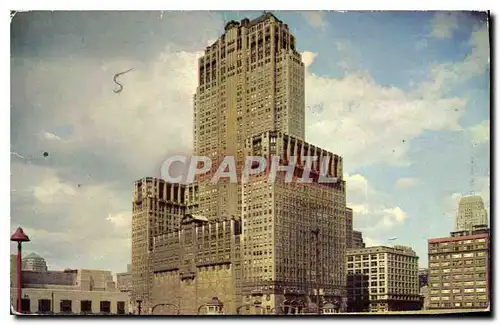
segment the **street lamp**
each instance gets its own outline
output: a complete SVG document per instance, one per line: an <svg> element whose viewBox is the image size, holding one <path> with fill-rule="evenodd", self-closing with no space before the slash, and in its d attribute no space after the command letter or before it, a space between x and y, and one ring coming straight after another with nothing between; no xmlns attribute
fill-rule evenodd
<svg viewBox="0 0 500 325"><path fill-rule="evenodd" d="M315 248L316 252L315 257L316 271L316 314L319 315L321 314L320 303L320 295L319 290L320 292L319 269L319 234L320 230L319 228L315 228L312 232L315 242Z"/></svg>
<svg viewBox="0 0 500 325"><path fill-rule="evenodd" d="M18 251L17 258L17 307L16 309L18 313L21 313L21 303L22 299L21 295L22 293L22 242L29 242L30 240L28 236L26 235L21 227L18 227L16 231L12 234L10 240L16 242L17 242Z"/></svg>
<svg viewBox="0 0 500 325"><path fill-rule="evenodd" d="M254 300L253 304L255 308L256 314L262 314L262 300L263 294L261 290L256 289L251 292L252 299L253 297L254 299Z"/></svg>
<svg viewBox="0 0 500 325"><path fill-rule="evenodd" d="M138 299L139 300L136 300L138 311L138 315L141 315L142 305L142 300Z"/></svg>

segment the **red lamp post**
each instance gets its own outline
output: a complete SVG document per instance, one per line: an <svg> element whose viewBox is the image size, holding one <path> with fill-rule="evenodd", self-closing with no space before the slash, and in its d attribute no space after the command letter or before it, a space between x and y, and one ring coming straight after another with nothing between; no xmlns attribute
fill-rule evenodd
<svg viewBox="0 0 500 325"><path fill-rule="evenodd" d="M21 227L18 227L16 231L12 234L10 240L16 242L18 247L17 262L17 303L16 312L21 313L22 278L21 271L22 273L22 242L29 242L30 240L28 236L24 232Z"/></svg>

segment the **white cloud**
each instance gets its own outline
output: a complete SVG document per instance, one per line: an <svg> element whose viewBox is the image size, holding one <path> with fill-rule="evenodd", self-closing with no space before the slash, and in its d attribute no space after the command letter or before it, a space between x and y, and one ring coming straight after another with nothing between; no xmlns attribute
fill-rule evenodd
<svg viewBox="0 0 500 325"><path fill-rule="evenodd" d="M119 213L113 214L110 213L106 219L108 221L112 223L115 227L128 230L131 226L131 213L128 211L124 211Z"/></svg>
<svg viewBox="0 0 500 325"><path fill-rule="evenodd" d="M420 85L420 91L424 96L431 97L439 96L448 92L454 86L458 84L462 84L474 77L480 76L489 69L489 32L487 26L482 27L473 31L469 40L469 44L472 52L461 61L438 64L432 68L429 80Z"/></svg>
<svg viewBox="0 0 500 325"><path fill-rule="evenodd" d="M322 104L324 108L322 114L318 115L310 112L306 112L306 137L307 141L343 156L345 163L344 167L346 172L352 171L359 167L381 162L393 165L408 165L405 155L408 149L408 142L426 130L460 130L459 120L467 101L460 98L429 98L407 92L395 87L386 87L378 85L368 73L359 72L348 74L343 79L336 79L320 76L307 72L306 79L306 106L312 106ZM331 141L331 139L342 139L342 141ZM454 108L461 108L457 112Z"/></svg>
<svg viewBox="0 0 500 325"><path fill-rule="evenodd" d="M323 30L327 26L327 22L325 19L325 12L323 11L304 11L306 12L302 12L302 14L308 23L315 28Z"/></svg>
<svg viewBox="0 0 500 325"><path fill-rule="evenodd" d="M479 144L487 142L491 141L490 140L490 121L486 120L478 124L472 126L467 129L467 132L469 136L472 143L473 144Z"/></svg>
<svg viewBox="0 0 500 325"><path fill-rule="evenodd" d="M34 195L38 202L42 204L57 204L59 200L67 200L71 196L75 196L76 192L71 186L61 183L58 177L53 174L49 178L45 178L41 183L33 187Z"/></svg>
<svg viewBox="0 0 500 325"><path fill-rule="evenodd" d="M346 175L347 189L347 206L353 209L354 221L354 228L366 232L368 236L377 237L389 231L394 227L403 223L407 218L406 213L398 206L393 202L390 196L373 188L365 177L359 174Z"/></svg>
<svg viewBox="0 0 500 325"><path fill-rule="evenodd" d="M43 135L44 138L50 140L61 140L61 138L53 133L49 132L44 132Z"/></svg>
<svg viewBox="0 0 500 325"><path fill-rule="evenodd" d="M306 51L301 53L302 57L302 60L306 69L312 64L317 56L317 53Z"/></svg>
<svg viewBox="0 0 500 325"><path fill-rule="evenodd" d="M395 183L396 188L397 188L401 189L415 186L419 184L419 180L415 178L399 178Z"/></svg>
<svg viewBox="0 0 500 325"><path fill-rule="evenodd" d="M442 39L446 39L451 38L453 32L459 28L459 17L456 13L450 12L439 12L434 15L431 25L431 30L430 35L437 38Z"/></svg>

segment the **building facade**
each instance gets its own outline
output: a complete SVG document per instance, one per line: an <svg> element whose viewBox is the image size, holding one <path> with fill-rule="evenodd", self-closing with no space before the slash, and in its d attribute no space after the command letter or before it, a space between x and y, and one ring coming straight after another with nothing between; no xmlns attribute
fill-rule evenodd
<svg viewBox="0 0 500 325"><path fill-rule="evenodd" d="M241 277L241 252L240 248L241 230L241 221L236 218L209 221L206 217L194 215L186 215L181 222L179 230L163 235L156 236L154 241L153 268L152 314L172 314L193 315L202 314L205 310L205 303L213 297L217 297L224 305L224 314L235 314L239 311L243 313L246 309L242 300L240 289Z"/></svg>
<svg viewBox="0 0 500 325"><path fill-rule="evenodd" d="M28 271L44 272L47 271L47 265L45 260L41 257L34 253L31 253L27 255L28 256L22 258L22 269Z"/></svg>
<svg viewBox="0 0 500 325"><path fill-rule="evenodd" d="M348 249L352 248L353 244L353 211L350 207L346 207L346 248Z"/></svg>
<svg viewBox="0 0 500 325"><path fill-rule="evenodd" d="M400 246L389 247L383 246L378 246L347 250L347 284L348 310L352 312L380 312L410 310L420 310L422 303L419 293L418 280L418 256L411 248Z"/></svg>
<svg viewBox="0 0 500 325"><path fill-rule="evenodd" d="M133 304L140 300L143 312L147 313L151 307L151 289L153 277L152 256L155 236L178 230L180 221L189 210L195 205L196 199L196 185L185 185L168 183L161 179L150 177L135 181L132 208L132 288L133 288L131 296ZM135 312L138 312L138 302L135 307Z"/></svg>
<svg viewBox="0 0 500 325"><path fill-rule="evenodd" d="M194 185L167 184L150 177L136 182L134 191L132 245L133 301L142 300L143 312L152 313L154 308L178 308L181 313L196 314L195 305L208 299L214 284L207 283L207 277L218 277L227 292L217 291L228 313L244 312L238 308L244 305L245 312L278 312L286 310L298 312L310 303L315 293L320 293L325 304L334 304L337 310L345 307L345 270L346 224L345 187L342 158L305 142L304 66L295 47L295 38L290 32L288 26L268 12L255 20L232 21L226 24L224 34L208 48L198 62L198 85L194 99L194 155L209 157L212 161L212 170L196 176ZM248 155L269 157L277 154L284 162L296 155L299 161L296 172L300 174L304 167L301 157L314 155L322 160L328 156L327 175L338 178L337 183L321 184L317 182L320 166L314 162L312 176L316 180L311 183L286 182L282 173L273 184L265 184L265 175L253 176L244 184L240 181L245 160ZM195 246L191 246L190 251L172 239L181 241L187 229L216 229L223 220L234 220L240 229L233 241L242 243L230 248L230 261L204 264L197 261ZM215 183L210 181L226 155L235 157L238 182L224 178ZM194 193L187 198L180 194L170 199L161 199L160 189L168 187L187 193L190 187ZM221 247L210 238L202 244L211 247ZM178 303L164 301L173 299L168 292L174 292ZM206 251L203 256L211 256L214 252ZM170 306L154 307L160 303ZM165 261L165 254L172 255ZM251 309L256 304L260 309Z"/></svg>
<svg viewBox="0 0 500 325"><path fill-rule="evenodd" d="M25 313L64 313L73 314L77 313L84 314L129 314L128 304L129 298L127 293L118 291L110 271L80 269L76 270L67 269L63 271L22 271L22 288L21 311ZM16 255L11 255L11 306L17 306L17 292Z"/></svg>
<svg viewBox="0 0 500 325"><path fill-rule="evenodd" d="M489 275L490 261L489 252L490 243L489 230L479 228L472 231L453 232L450 237L429 239L428 243L429 261L429 309L470 309L475 308L484 309L489 306L490 292Z"/></svg>
<svg viewBox="0 0 500 325"><path fill-rule="evenodd" d="M363 239L362 232L353 230L352 235L352 243L351 248L356 249L363 248L367 247L366 246Z"/></svg>
<svg viewBox="0 0 500 325"><path fill-rule="evenodd" d="M224 34L210 46L206 48L204 55L198 60L198 85L194 99L194 155L211 157L213 162L211 171L197 178L200 187L199 196L199 209L196 213L205 216L209 219L215 219L221 216L241 215L241 187L234 183L222 182L216 184L208 183L225 156L235 156L237 170L241 172L244 162L243 153L246 139L254 135L268 131L280 131L303 140L305 136L305 111L304 66L295 46L295 38L290 32L288 26L269 12L253 20L245 18L241 22L231 21L226 24Z"/></svg>
<svg viewBox="0 0 500 325"><path fill-rule="evenodd" d="M480 196L474 196L470 196L462 197L459 202L458 209L455 226L455 231L472 231L475 226L488 226L488 218L487 211L485 208L483 200Z"/></svg>
<svg viewBox="0 0 500 325"><path fill-rule="evenodd" d="M117 273L116 276L116 281L117 289L121 292L125 292L128 294L129 298L128 302L129 304L129 310L133 310L134 305L132 302L133 281L132 272L132 265L128 263L127 268L127 272Z"/></svg>
<svg viewBox="0 0 500 325"><path fill-rule="evenodd" d="M286 306L299 312L311 303L316 303L316 291L320 293L325 304L330 303L341 309L345 306L346 199L345 194L345 184L342 173L342 158L299 139L279 132L265 132L246 140L245 156L261 156L270 161L272 156L278 156L283 165L295 164L293 177L289 183L284 172L278 173L274 182L269 182L270 172L269 168L263 173L250 177L247 183L243 184L243 248L244 264L243 293L248 300L252 291L261 290L270 299L271 309ZM299 162L302 156L314 156L319 159L311 167L311 182L300 182L305 165ZM322 159L325 165L325 176L338 178L336 183L322 183L318 181Z"/></svg>
<svg viewBox="0 0 500 325"><path fill-rule="evenodd" d="M428 285L428 277L429 273L428 269L424 268L422 268L418 270L419 286L419 288L421 288Z"/></svg>

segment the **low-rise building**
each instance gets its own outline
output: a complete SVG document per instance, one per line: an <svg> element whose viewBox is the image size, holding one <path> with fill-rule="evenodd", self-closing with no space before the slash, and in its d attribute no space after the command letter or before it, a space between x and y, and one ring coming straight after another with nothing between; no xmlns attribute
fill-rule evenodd
<svg viewBox="0 0 500 325"><path fill-rule="evenodd" d="M476 308L483 309L488 308L490 295L489 274L490 263L489 252L489 230L485 227L474 227L473 230L454 232L448 237L428 239L429 267L429 309L469 309Z"/></svg>
<svg viewBox="0 0 500 325"><path fill-rule="evenodd" d="M117 282L117 288L120 292L124 292L128 293L129 297L129 310L132 311L133 309L132 295L133 287L133 277L131 269L131 264L127 264L127 272L117 273L117 279L116 284Z"/></svg>
<svg viewBox="0 0 500 325"><path fill-rule="evenodd" d="M347 278L348 312L379 312L409 310L420 310L422 303L419 293L418 280L418 256L411 248L402 246L389 247L385 246L378 246L347 250Z"/></svg>
<svg viewBox="0 0 500 325"><path fill-rule="evenodd" d="M89 314L125 314L129 313L128 300L128 293L118 291L110 271L78 269L78 270L67 269L63 271L22 271L21 312L26 313L65 313L72 314L76 313ZM17 307L17 292L16 255L11 255L11 305Z"/></svg>

